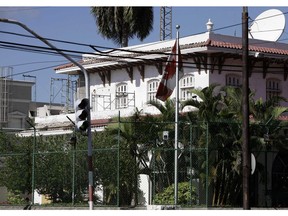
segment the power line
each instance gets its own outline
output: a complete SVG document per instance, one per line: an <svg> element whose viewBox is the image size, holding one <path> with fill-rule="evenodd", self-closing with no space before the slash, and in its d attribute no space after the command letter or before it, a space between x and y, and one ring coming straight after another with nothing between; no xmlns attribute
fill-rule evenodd
<svg viewBox="0 0 288 216"><path fill-rule="evenodd" d="M170 55L170 53L156 52L137 51L133 50L125 49L114 48L101 46L88 44L72 42L68 41L54 39L50 38L46 38L46 39L51 41L64 43L82 46L86 46L91 48L97 52L99 53L90 53L72 50L61 50L63 51L73 53L84 54L88 54L100 56L106 56L110 58L130 58L134 59L141 60L139 57L117 56L109 55L109 53L111 53L115 51L121 51L133 53L144 54L153 54ZM57 51L50 48L38 46L22 44L13 43L9 42L1 41L2 45L0 45L0 48L21 51L31 52L44 54L51 55L60 55L56 52ZM26 37L32 38L36 38L34 36L4 31L0 31L0 33ZM240 25L242 25L242 23L237 23L239 24L235 24L215 29L213 30L216 31L222 30L224 29L234 27ZM29 71L30 72L42 70L49 68L55 67L60 65L55 66L37 69ZM71 57L78 58L80 59L82 56L76 54L72 55L70 54ZM111 49L107 51L101 51L98 49ZM158 62L161 61L166 62L165 60L161 60L157 59L158 60L154 60ZM194 64L196 63L184 62L187 64ZM28 73L26 72L21 72L19 74ZM196 68L195 66L191 67L191 66L188 68ZM153 61L153 59L149 59L149 61ZM287 14L288 12L286 12L282 14ZM268 18L272 17L270 16L266 18ZM146 59L142 59L143 60L148 60ZM276 16L278 15L273 15Z"/></svg>
<svg viewBox="0 0 288 216"><path fill-rule="evenodd" d="M37 52L35 53L49 54L53 55L60 56L56 49L49 48L47 47L30 45L28 44L23 44L11 42L5 41L0 41L0 47L15 50L22 51ZM62 51L72 52L84 54L87 52L74 51L68 50L63 50ZM82 56L78 55L70 55L76 58L82 58ZM60 50L59 48L58 50Z"/></svg>
<svg viewBox="0 0 288 216"><path fill-rule="evenodd" d="M118 48L114 48L103 46L88 44L83 43L75 42L50 38L43 38L46 40L56 42L69 44L82 46L89 47L96 51L96 52L103 53L110 53L116 51L123 51L124 49ZM24 37L38 39L34 36L32 36L30 35L17 33L4 31L0 31L0 33L7 34ZM212 31L218 31L229 28L235 27L243 24L241 23L236 23L238 24L234 24L218 28L217 28ZM125 49L126 53L127 52L138 53L144 53L146 52L140 51ZM264 17L260 20L266 19L277 16L282 15L280 14L271 16L265 17ZM195 33L197 34L201 34L206 32L199 32L201 33ZM102 51L98 49L104 49L107 51ZM288 12L283 12L284 15L288 13ZM184 36L184 37L191 36L193 35L186 35L188 36ZM152 53L155 54L160 54L158 53ZM256 20L251 20L254 21Z"/></svg>
<svg viewBox="0 0 288 216"><path fill-rule="evenodd" d="M56 50L51 48L38 46L24 44L14 43L10 42L0 41L0 47L1 46L3 46L6 48L11 48L23 51L36 52L47 54L59 55ZM162 62L167 62L167 60L160 57L157 59L147 59L135 56L117 56L109 54L89 53L81 51L71 50L61 49L57 49L63 52L73 53L84 54L88 54L98 56L111 58L109 60L113 59L114 58L118 60L119 59L130 59L157 62L157 63ZM157 52L157 54L160 54L165 56L167 55L171 55L171 53ZM195 65L195 63L193 62L183 61L183 64L191 64ZM77 57L81 58L81 55L71 55L70 53L70 56ZM234 67L236 66L232 65L225 64L225 66L230 67ZM151 52L143 52L146 54L151 54ZM10 45L5 45L7 42ZM103 58L102 60L107 60ZM213 65L211 64L206 64L209 65ZM1 44L5 44L3 45L1 45ZM261 68L261 66L258 67Z"/></svg>
<svg viewBox="0 0 288 216"><path fill-rule="evenodd" d="M0 12L13 12L24 11L31 10L35 10L35 7L1 7L0 6ZM39 9L49 8L50 7L37 7L37 11ZM3 10L1 10L1 9L5 9Z"/></svg>
<svg viewBox="0 0 288 216"><path fill-rule="evenodd" d="M66 61L62 60L60 61L37 61L33 62L23 63L13 65L9 65L3 66L1 67L13 67L22 66L34 64L50 63L59 62L68 62L65 60Z"/></svg>
<svg viewBox="0 0 288 216"><path fill-rule="evenodd" d="M57 42L70 44L82 46L90 47L109 50L113 51L119 51L124 50L119 48L114 48L103 46L88 44L76 42L66 41L68 40L62 40L50 38L46 38L42 37L46 40ZM0 31L0 33L8 34L17 36L21 36L25 37L32 38L36 39L36 37L31 35L16 33L4 31ZM234 24L218 28L217 28L212 31L218 31L229 28L235 27L243 24L241 23L236 23L238 24ZM264 19L266 19L279 15L273 15L273 16L264 17L260 20ZM127 52L131 51L132 52L138 52L136 51L130 50L126 50ZM201 34L206 32L199 32L195 34ZM288 12L284 12L283 15L287 14ZM102 51L96 50L99 52L101 52ZM250 19L253 21L256 21L254 20ZM183 37L188 37L186 36L185 36ZM280 15L282 14L278 14ZM188 36L190 36L189 34Z"/></svg>
<svg viewBox="0 0 288 216"><path fill-rule="evenodd" d="M54 68L60 65L53 65L55 66L50 66L36 69L27 71L21 72L15 74L7 75L8 76L0 77L1 78L7 78L19 75L22 75L27 73L36 72L42 70Z"/></svg>

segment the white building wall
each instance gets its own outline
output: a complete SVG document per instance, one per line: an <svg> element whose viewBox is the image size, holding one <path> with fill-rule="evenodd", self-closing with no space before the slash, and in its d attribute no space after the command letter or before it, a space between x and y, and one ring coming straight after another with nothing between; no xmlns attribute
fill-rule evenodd
<svg viewBox="0 0 288 216"><path fill-rule="evenodd" d="M208 86L209 86L209 74L208 70L207 73L205 70L201 70L200 73L197 71L199 70L193 72L193 73L195 77L195 88L198 89L198 88L202 89Z"/></svg>
<svg viewBox="0 0 288 216"><path fill-rule="evenodd" d="M108 112L112 115L117 115L119 110L123 115L125 115L134 111L136 107L140 110L143 108L148 112L151 113L151 108L147 106L147 83L149 80L157 78L160 82L162 76L158 72L156 67L152 65L146 65L145 68L145 74L143 82L142 77L137 67L133 67L133 78L132 83L126 69L118 70L111 72L111 82L110 86L107 81L104 87L102 80L97 73L90 75L91 79L91 93L96 92L97 95L111 95L111 102L110 100L111 109L107 109L104 111L103 105L99 105L104 103L104 99L98 98L94 100L98 101L97 108L95 107L92 112L103 111L103 116L107 116ZM127 93L135 93L135 103L131 100L127 109L116 109L116 91L117 85L122 83L127 84ZM96 116L100 117L102 115L98 112ZM132 97L132 95L129 95L130 100ZM155 113L158 111L154 109ZM130 106L134 105L134 107Z"/></svg>

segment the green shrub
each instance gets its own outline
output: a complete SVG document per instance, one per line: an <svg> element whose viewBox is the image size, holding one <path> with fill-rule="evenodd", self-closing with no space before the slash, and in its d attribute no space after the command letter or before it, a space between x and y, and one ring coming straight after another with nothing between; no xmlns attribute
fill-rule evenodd
<svg viewBox="0 0 288 216"><path fill-rule="evenodd" d="M21 196L19 191L17 191L13 193L9 192L8 194L7 201L9 204L21 204L26 203L25 199L22 197Z"/></svg>
<svg viewBox="0 0 288 216"><path fill-rule="evenodd" d="M191 189L191 183L189 182L180 182L182 183L178 183L178 204L182 206L192 205L197 203L198 194L194 191L196 190L194 186L193 185ZM173 205L174 203L174 184L172 184L172 185L166 188L163 192L156 194L155 198L154 199L154 203L160 205L158 204L165 205Z"/></svg>

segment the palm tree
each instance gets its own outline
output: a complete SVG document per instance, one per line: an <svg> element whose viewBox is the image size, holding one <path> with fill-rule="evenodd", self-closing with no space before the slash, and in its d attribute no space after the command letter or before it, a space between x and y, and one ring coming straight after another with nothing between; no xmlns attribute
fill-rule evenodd
<svg viewBox="0 0 288 216"><path fill-rule="evenodd" d="M239 89L229 88L215 89L220 85L214 84L202 89L195 89L191 92L197 95L197 99L191 99L182 103L182 107L189 106L197 107L198 120L204 121L200 126L200 132L198 142L196 145L199 147L206 147L208 140L209 163L206 157L198 158L199 163L205 168L208 164L209 168L209 181L212 191L213 189L212 205L234 205L239 199L239 195L241 191L241 183L239 180L239 170L237 166L238 153L241 148L241 129L240 125L230 120L237 120L241 111L241 92ZM199 169L199 175L203 177L200 179L206 179L206 171ZM207 184L206 180L202 182Z"/></svg>
<svg viewBox="0 0 288 216"><path fill-rule="evenodd" d="M153 106L161 112L161 120L164 122L173 122L175 118L175 101L170 99L167 99L164 104L160 102L157 100L151 100L146 103Z"/></svg>
<svg viewBox="0 0 288 216"><path fill-rule="evenodd" d="M195 99L191 99L183 102L182 105L182 109L183 109L187 106L192 106L198 108L198 116L201 120L208 121L212 121L217 117L220 110L221 104L221 94L219 93L215 93L215 88L219 86L219 84L211 84L211 85L202 89L193 89L191 92L196 95L201 100Z"/></svg>
<svg viewBox="0 0 288 216"><path fill-rule="evenodd" d="M242 93L241 88L225 87L220 89L221 94L214 92L216 84L201 90L197 89L192 91L202 100L195 100L186 101L183 106L189 105L198 108L198 118L209 122L209 158L210 184L213 189L213 194L212 205L239 205L241 201L240 199L241 187L241 171L240 167L241 163L241 121ZM285 99L278 97L264 102L262 99L254 100L254 93L250 90L249 99L250 121L250 136L251 150L257 151L264 150L267 144L264 140L265 135L269 135L270 141L275 149L279 149L283 148L285 141L283 136L280 132L283 127L286 123L279 119L280 115L287 111L287 107L275 106ZM207 134L204 132L198 141L199 147L207 142L206 138ZM257 163L258 171L262 169L263 165Z"/></svg>
<svg viewBox="0 0 288 216"><path fill-rule="evenodd" d="M142 41L146 38L153 29L153 7L91 7L91 13L96 20L96 24L98 28L99 33L105 38L114 40L114 42L122 47L127 47L129 39L131 39L135 36Z"/></svg>
<svg viewBox="0 0 288 216"><path fill-rule="evenodd" d="M154 145L153 141L157 139L158 135L156 128L156 121L153 125L153 118L149 116L142 116L142 110L138 110L136 107L134 114L132 116L126 117L121 118L119 126L112 125L106 129L107 134L119 140L120 148L120 183L121 181L120 190L120 205L133 205L137 204L138 200L138 174L147 174L151 179L151 169L149 165L150 161L149 162L148 152L152 150Z"/></svg>
<svg viewBox="0 0 288 216"><path fill-rule="evenodd" d="M264 139L265 135L267 140L273 138L273 147L277 149L282 149L285 145L285 141L281 135L280 131L282 130L283 126L287 126L287 121L281 121L279 118L282 114L288 111L288 107L274 106L281 101L286 101L286 99L279 97L275 97L269 100L265 101L264 102L261 98L255 101L250 107L252 117L251 124L251 132L252 138L255 144L254 149L258 150L262 149L266 150L267 144Z"/></svg>

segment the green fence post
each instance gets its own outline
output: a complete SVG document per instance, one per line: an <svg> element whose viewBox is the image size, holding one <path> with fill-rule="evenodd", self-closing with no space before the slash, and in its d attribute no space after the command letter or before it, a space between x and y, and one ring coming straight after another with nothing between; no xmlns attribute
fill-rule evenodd
<svg viewBox="0 0 288 216"><path fill-rule="evenodd" d="M190 134L189 138L190 136L190 147L189 145L190 149L190 167L189 171L190 177L190 204L192 207L192 193L193 195L192 191L193 187L192 186L192 161L193 163L192 158L192 125L193 124L189 123Z"/></svg>
<svg viewBox="0 0 288 216"><path fill-rule="evenodd" d="M208 209L208 201L209 189L208 191L209 181L208 183L209 179L209 153L208 149L209 145L208 147L209 143L209 124L207 121L206 136L206 206Z"/></svg>
<svg viewBox="0 0 288 216"><path fill-rule="evenodd" d="M119 110L118 117L118 141L117 139L118 143L118 152L117 159L118 157L117 165L118 169L117 167L117 205L119 208L120 204L120 200L119 202L120 194L120 112Z"/></svg>

